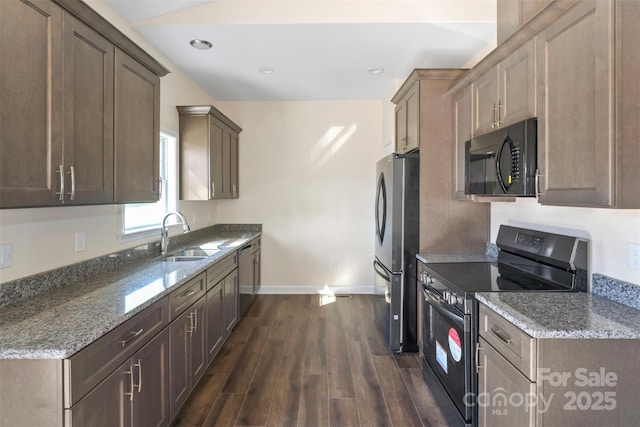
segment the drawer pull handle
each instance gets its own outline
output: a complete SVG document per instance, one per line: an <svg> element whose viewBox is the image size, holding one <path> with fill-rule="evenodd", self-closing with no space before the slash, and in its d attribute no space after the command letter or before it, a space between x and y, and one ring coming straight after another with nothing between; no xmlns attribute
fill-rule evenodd
<svg viewBox="0 0 640 427"><path fill-rule="evenodd" d="M507 344L509 345L512 343L512 339L505 333L502 331L491 328L490 331L495 335L501 340Z"/></svg>
<svg viewBox="0 0 640 427"><path fill-rule="evenodd" d="M140 335L144 330L142 327L141 329L136 332L130 332L134 335L132 337L126 340L120 341L123 347L124 347L130 342Z"/></svg>
<svg viewBox="0 0 640 427"><path fill-rule="evenodd" d="M477 343L476 346L476 352L475 356L476 366L476 373L480 373L479 372L482 367L480 364L480 343Z"/></svg>
<svg viewBox="0 0 640 427"><path fill-rule="evenodd" d="M187 298L195 294L198 290L197 288L196 288L185 291L182 295L182 296L187 297Z"/></svg>

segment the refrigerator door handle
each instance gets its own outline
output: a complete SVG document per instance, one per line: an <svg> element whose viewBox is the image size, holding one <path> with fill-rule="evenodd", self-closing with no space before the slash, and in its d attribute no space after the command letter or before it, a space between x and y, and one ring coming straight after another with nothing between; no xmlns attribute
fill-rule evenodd
<svg viewBox="0 0 640 427"><path fill-rule="evenodd" d="M376 233L380 244L382 245L384 237L386 225L387 208L387 204L386 185L383 172L382 174L381 172L377 187L375 215L376 227ZM381 203L381 197L382 199L382 214L380 213Z"/></svg>
<svg viewBox="0 0 640 427"><path fill-rule="evenodd" d="M380 276L387 282L391 282L391 277L387 272L383 265L378 261L374 260L373 264L375 272Z"/></svg>

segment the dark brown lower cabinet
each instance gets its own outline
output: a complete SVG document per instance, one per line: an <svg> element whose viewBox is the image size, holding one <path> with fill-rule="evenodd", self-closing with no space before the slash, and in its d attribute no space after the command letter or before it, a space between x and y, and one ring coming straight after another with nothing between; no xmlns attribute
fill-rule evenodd
<svg viewBox="0 0 640 427"><path fill-rule="evenodd" d="M151 426L168 426L170 421L169 403L167 390L169 386L169 334L166 328L131 357L74 406L66 411L66 423L67 427L84 426Z"/></svg>
<svg viewBox="0 0 640 427"><path fill-rule="evenodd" d="M222 315L223 310L222 305L222 293L224 284L224 280L220 280L211 290L209 290L206 296L207 306L207 338L208 360L209 364L215 358L224 341L225 334L225 330L223 326Z"/></svg>
<svg viewBox="0 0 640 427"><path fill-rule="evenodd" d="M202 297L195 303L173 320L169 327L170 335L170 398L171 418L177 414L187 399L192 389L204 373L207 366L206 325L205 311L206 307L206 298Z"/></svg>
<svg viewBox="0 0 640 427"><path fill-rule="evenodd" d="M223 281L222 298L222 319L224 327L224 334L225 338L229 336L238 321L238 275L237 270L235 270L227 276Z"/></svg>

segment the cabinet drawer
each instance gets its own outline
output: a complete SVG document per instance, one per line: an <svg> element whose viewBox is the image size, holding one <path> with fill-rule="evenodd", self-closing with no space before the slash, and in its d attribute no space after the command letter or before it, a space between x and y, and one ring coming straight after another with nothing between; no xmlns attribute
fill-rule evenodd
<svg viewBox="0 0 640 427"><path fill-rule="evenodd" d="M165 297L136 315L68 359L64 360L64 372L66 385L65 390L65 407L68 408L77 402L89 391L98 384L135 352L167 325L169 321L167 297Z"/></svg>
<svg viewBox="0 0 640 427"><path fill-rule="evenodd" d="M169 296L170 318L173 319L195 302L206 293L206 272L204 272L187 282L174 291Z"/></svg>
<svg viewBox="0 0 640 427"><path fill-rule="evenodd" d="M480 303L479 318L479 332L482 337L495 348L498 352L523 373L532 381L536 381L537 357L537 341L496 313Z"/></svg>
<svg viewBox="0 0 640 427"><path fill-rule="evenodd" d="M207 290L211 290L212 288L232 271L237 268L237 252L233 252L235 253L230 254L221 260L217 262L214 266L207 270Z"/></svg>

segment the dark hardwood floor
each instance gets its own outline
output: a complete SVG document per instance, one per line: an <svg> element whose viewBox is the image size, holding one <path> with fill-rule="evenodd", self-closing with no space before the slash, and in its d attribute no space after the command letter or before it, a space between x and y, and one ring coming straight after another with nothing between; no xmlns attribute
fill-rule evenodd
<svg viewBox="0 0 640 427"><path fill-rule="evenodd" d="M373 298L370 294L336 298L334 302L321 305L319 295L258 295L244 319L238 324L194 391L175 422L175 427L206 426L446 426L423 381L417 354L395 354L387 349L382 336L375 326L373 318Z"/></svg>

